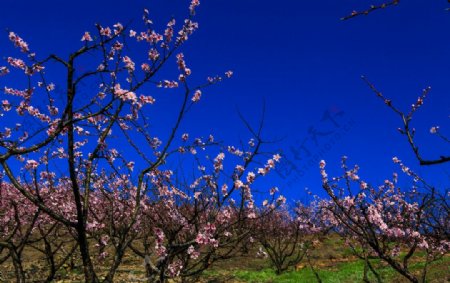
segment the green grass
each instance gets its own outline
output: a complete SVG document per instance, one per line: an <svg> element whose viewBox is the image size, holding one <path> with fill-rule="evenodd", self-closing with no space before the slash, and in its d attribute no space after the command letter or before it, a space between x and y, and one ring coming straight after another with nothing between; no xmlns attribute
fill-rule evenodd
<svg viewBox="0 0 450 283"><path fill-rule="evenodd" d="M233 274L239 279L246 282L257 283L262 283L277 282L281 283L316 282L316 277L310 268L306 267L301 270L288 272L282 274L278 276L270 269L265 269L261 271L238 271ZM362 279L363 263L359 261L353 262L340 264L330 270L324 269L317 270L318 273L323 282L337 283L346 282L361 282Z"/></svg>
<svg viewBox="0 0 450 283"><path fill-rule="evenodd" d="M230 270L225 273L239 282L260 283L290 283L313 282L317 282L314 274L308 266L298 271L294 271L286 272L280 275L276 275L272 269L268 268L257 270L238 269ZM364 261L359 260L336 264L330 267L326 267L316 268L317 272L324 283L345 283L362 282L364 265ZM449 275L450 258L447 257L433 263L430 267L428 282L444 282ZM377 271L380 275L384 282L406 282L403 278L390 267L385 265L381 264L379 260L371 260L372 265L375 266ZM220 277L224 275L224 270L215 271L214 269L207 272L209 278L218 276ZM423 263L415 263L410 266L412 271L419 270L423 267ZM369 278L373 282L375 282L373 275L369 272Z"/></svg>

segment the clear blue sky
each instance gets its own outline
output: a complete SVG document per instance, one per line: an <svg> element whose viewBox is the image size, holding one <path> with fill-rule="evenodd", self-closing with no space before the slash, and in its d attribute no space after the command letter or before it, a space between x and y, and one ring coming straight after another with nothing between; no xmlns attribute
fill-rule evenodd
<svg viewBox="0 0 450 283"><path fill-rule="evenodd" d="M450 39L448 32L450 25L450 13L445 11L447 1L406 1L395 7L343 22L338 19L353 10L365 8L374 1L331 1L281 0L277 1L255 0L203 0L198 10L199 31L190 40L184 51L189 65L199 78L231 69L236 73L232 80L205 91L200 111L192 111L185 125L187 130L205 134L211 132L227 142L233 143L247 134L241 125L235 108L240 109L249 120L256 123L259 119L262 101L266 101L267 110L266 137L284 139L277 145L297 167L306 166L305 161L295 159L295 150L301 151L300 143L306 139L306 149L312 154L320 153L330 137L324 133L340 131L341 137L323 154L330 168L338 169L340 156L347 155L351 161L361 165L361 175L368 177L369 181L383 180L399 169L390 161L393 156L398 156L436 185L449 187L450 165L420 168L405 140L395 131L400 124L398 117L382 104L360 79L360 75L367 75L399 108L407 110L426 85L433 88L428 100L416 116L417 139L422 148L424 157L435 158L440 153L449 155L448 146L428 133L431 126L440 125L443 132L449 134L450 92ZM143 7L148 7L156 23L165 24L172 15L181 16L187 11L188 0L133 0L25 1L3 0L0 7L0 28L13 30L27 40L32 48L40 54L57 53L63 56L79 47L81 35L87 30L94 30L94 22L109 25L118 22L140 21ZM315 163L296 181L294 172L279 182L282 190L288 196L299 199L304 197L304 187L308 187L314 192L320 192L320 175ZM329 121L321 121L322 115L328 110L335 114L343 111L343 115L336 118L341 125L354 120L353 126L348 129L337 128ZM9 56L4 50L10 50L6 31L0 43L2 57ZM311 139L308 132L311 127L323 135L318 137L318 147Z"/></svg>

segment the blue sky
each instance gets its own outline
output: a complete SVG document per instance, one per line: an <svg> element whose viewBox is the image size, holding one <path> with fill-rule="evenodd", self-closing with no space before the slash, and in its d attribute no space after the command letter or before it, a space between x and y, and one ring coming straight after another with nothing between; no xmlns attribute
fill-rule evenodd
<svg viewBox="0 0 450 283"><path fill-rule="evenodd" d="M237 107L253 124L259 121L263 100L267 107L265 132L268 139L283 139L276 145L297 168L306 166L305 161L295 159L295 150L300 151L299 143L307 139L306 148L311 154L320 153L333 134L339 131L340 137L323 155L331 169L338 172L340 156L345 155L353 162L361 166L361 175L374 182L383 180L399 169L391 162L392 156L397 156L437 186L449 187L450 164L429 168L419 167L406 141L395 129L401 124L397 116L384 106L359 78L364 74L400 108L406 111L426 86L433 86L429 98L416 116L417 140L425 157L434 158L441 154L449 154L447 145L428 133L431 126L440 125L443 133L450 135L449 111L450 39L448 32L450 18L445 1L408 1L395 7L343 22L338 19L353 10L366 8L373 1L331 1L281 0L277 1L255 0L203 0L198 10L197 20L201 27L191 39L184 50L187 62L198 78L232 69L235 75L231 80L205 91L200 107L191 113L183 127L188 131L205 135L211 132L229 144L247 136L236 112ZM80 39L85 30L94 30L94 23L110 25L118 21L124 23L140 21L143 7L149 8L155 23L163 25L173 16L184 16L187 10L188 1L174 0L85 1L23 1L3 0L0 12L0 28L13 30L23 37L38 54L58 53L63 57L80 46ZM274 177L285 194L293 198L304 198L304 186L320 194L320 175L316 164L306 170L298 179L293 172L284 178ZM338 117L340 126L320 119L329 110L333 113L345 113ZM10 49L6 31L0 43L2 57L9 56L5 51ZM315 145L308 134L311 128L323 134ZM346 131L342 125L352 123Z"/></svg>

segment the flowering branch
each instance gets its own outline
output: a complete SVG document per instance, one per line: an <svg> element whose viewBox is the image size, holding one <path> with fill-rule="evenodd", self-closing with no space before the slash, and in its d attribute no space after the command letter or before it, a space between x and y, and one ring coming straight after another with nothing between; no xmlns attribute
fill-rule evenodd
<svg viewBox="0 0 450 283"><path fill-rule="evenodd" d="M388 99L364 76L362 76L362 79L376 95L378 97L395 113L401 118L403 124L399 131L401 134L406 136L408 143L413 151L417 159L421 165L433 165L445 163L450 161L450 156L441 155L438 159L424 159L420 153L418 145L414 142L415 133L415 129L411 127L410 123L411 123L414 114L423 104L424 99L426 98L432 87L428 87L424 89L421 96L417 99L416 103L412 104L410 112L406 114L393 105L392 101ZM432 133L436 133L438 127L433 127L430 131Z"/></svg>

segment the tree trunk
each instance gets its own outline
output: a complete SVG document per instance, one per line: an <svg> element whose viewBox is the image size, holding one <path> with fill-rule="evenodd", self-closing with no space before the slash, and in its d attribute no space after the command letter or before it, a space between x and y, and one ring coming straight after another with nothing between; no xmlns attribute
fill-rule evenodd
<svg viewBox="0 0 450 283"><path fill-rule="evenodd" d="M78 240L78 242L81 256L83 264L83 268L85 276L85 282L88 283L95 283L99 282L99 281L95 273L93 265L90 257L88 243L86 235L86 231L84 226L83 221L79 222L77 226Z"/></svg>
<svg viewBox="0 0 450 283"><path fill-rule="evenodd" d="M25 274L23 268L21 259L21 255L13 248L10 248L10 253L13 263L15 271L16 278L16 282L19 283L25 283Z"/></svg>

